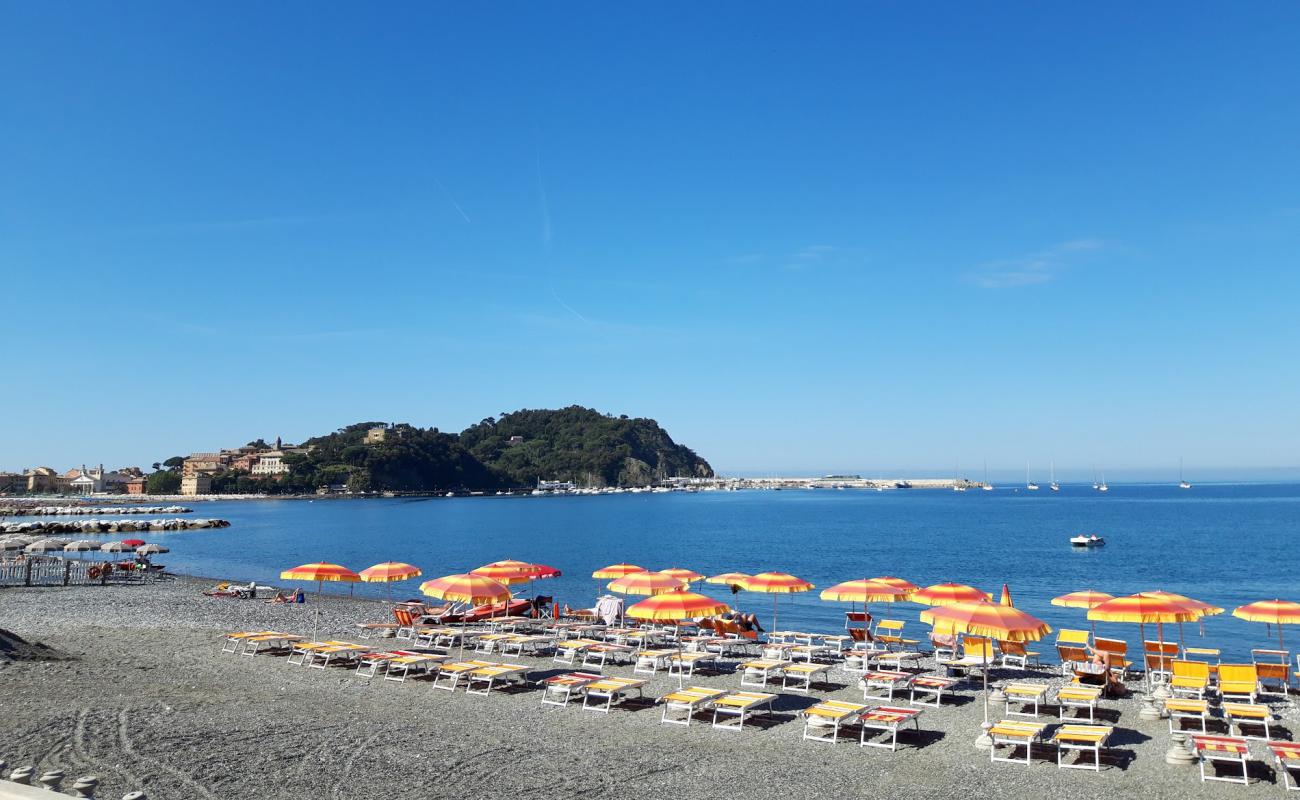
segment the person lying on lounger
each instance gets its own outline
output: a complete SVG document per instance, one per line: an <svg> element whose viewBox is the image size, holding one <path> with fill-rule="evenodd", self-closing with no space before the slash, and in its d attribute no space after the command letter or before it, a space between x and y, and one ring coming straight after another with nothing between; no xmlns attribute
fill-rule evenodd
<svg viewBox="0 0 1300 800"><path fill-rule="evenodd" d="M732 611L722 615L722 618L736 623L742 631L748 632L752 631L761 632L765 632L761 626L756 615Z"/></svg>

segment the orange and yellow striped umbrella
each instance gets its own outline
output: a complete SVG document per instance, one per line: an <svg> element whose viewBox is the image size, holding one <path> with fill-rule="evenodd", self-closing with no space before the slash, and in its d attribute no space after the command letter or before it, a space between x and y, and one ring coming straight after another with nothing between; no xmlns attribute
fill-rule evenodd
<svg viewBox="0 0 1300 800"><path fill-rule="evenodd" d="M665 622L716 616L727 612L729 608L726 604L704 595L685 591L678 591L656 595L628 607L626 615L635 619Z"/></svg>
<svg viewBox="0 0 1300 800"><path fill-rule="evenodd" d="M658 571L662 574L668 575L690 582L703 579L704 575L689 569L677 567L674 567Z"/></svg>
<svg viewBox="0 0 1300 800"><path fill-rule="evenodd" d="M778 616L778 595L783 594L807 592L815 588L813 584L788 573L778 572L763 572L745 579L739 584L745 591L768 593L773 594L773 631L777 630Z"/></svg>
<svg viewBox="0 0 1300 800"><path fill-rule="evenodd" d="M609 589L624 594L649 595L653 596L668 592L674 592L684 590L689 584L685 580L658 572L643 572L630 574L614 580L607 585Z"/></svg>
<svg viewBox="0 0 1300 800"><path fill-rule="evenodd" d="M647 572L645 568L636 565L625 563L618 563L598 570L592 573L592 578L597 579L613 579L636 573Z"/></svg>
<svg viewBox="0 0 1300 800"><path fill-rule="evenodd" d="M1258 601L1239 607L1232 612L1233 616L1247 621L1260 622L1277 626L1278 631L1280 648L1285 649L1282 625L1287 624L1300 624L1300 603L1275 599L1271 600Z"/></svg>
<svg viewBox="0 0 1300 800"><path fill-rule="evenodd" d="M909 595L908 600L930 606L944 606L959 603L975 603L988 601L988 597L986 593L968 585L954 583L950 582L932 585L915 591Z"/></svg>
<svg viewBox="0 0 1300 800"><path fill-rule="evenodd" d="M1158 638L1163 642L1163 624L1177 622L1191 622L1199 619L1199 612L1170 598L1141 593L1133 595L1120 597L1098 604L1087 611L1087 619L1096 621L1138 623L1140 627L1140 636L1145 640L1144 624L1155 623L1158 629Z"/></svg>
<svg viewBox="0 0 1300 800"><path fill-rule="evenodd" d="M982 602L959 602L929 609L920 614L921 621L933 625L937 634L964 634L1018 642L1037 641L1053 629L1046 623L1013 606Z"/></svg>
<svg viewBox="0 0 1300 800"><path fill-rule="evenodd" d="M506 585L512 585L529 582L542 575L543 567L516 560L506 560L491 563L471 570L469 574L477 575L490 578Z"/></svg>
<svg viewBox="0 0 1300 800"><path fill-rule="evenodd" d="M1171 600L1184 606L1197 613L1199 617L1210 616L1224 613L1225 609L1179 594L1158 590L1142 593L1148 596L1164 598Z"/></svg>
<svg viewBox="0 0 1300 800"><path fill-rule="evenodd" d="M1113 595L1107 593L1090 590L1082 590L1053 598L1050 603L1055 606L1071 608L1082 608L1089 609L1104 602L1115 599Z"/></svg>
<svg viewBox="0 0 1300 800"><path fill-rule="evenodd" d="M858 579L843 582L820 592L820 598L826 601L860 603L866 604L876 602L894 602L906 599L909 593L906 589L877 582L873 580Z"/></svg>
<svg viewBox="0 0 1300 800"><path fill-rule="evenodd" d="M366 582L390 582L404 580L421 576L422 572L419 568L412 565L400 562L385 562L367 568L358 573L360 580Z"/></svg>
<svg viewBox="0 0 1300 800"><path fill-rule="evenodd" d="M358 574L340 565L321 562L303 565L281 572L280 576L281 580L288 580L346 582L356 582L362 580Z"/></svg>
<svg viewBox="0 0 1300 800"><path fill-rule="evenodd" d="M904 579L891 576L881 576L869 579L874 582L881 583L899 588L905 589L909 594L918 590L920 587L913 583Z"/></svg>
<svg viewBox="0 0 1300 800"><path fill-rule="evenodd" d="M454 574L427 581L420 585L421 592L429 596L448 601L477 605L502 602L512 597L508 586L490 578L473 574Z"/></svg>
<svg viewBox="0 0 1300 800"><path fill-rule="evenodd" d="M705 583L736 586L741 586L745 580L748 580L751 576L745 573L735 572L728 572L712 576L705 579Z"/></svg>

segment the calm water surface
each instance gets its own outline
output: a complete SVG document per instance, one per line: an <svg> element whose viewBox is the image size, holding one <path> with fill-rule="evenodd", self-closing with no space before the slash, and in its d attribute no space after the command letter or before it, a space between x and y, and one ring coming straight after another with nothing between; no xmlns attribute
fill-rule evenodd
<svg viewBox="0 0 1300 800"><path fill-rule="evenodd" d="M426 579L507 558L550 564L564 570L563 577L535 584L537 590L576 606L588 606L604 586L589 577L594 569L623 560L653 569L680 566L703 572L787 570L823 588L846 579L890 574L924 585L945 581L968 583L993 593L1009 583L1016 604L1057 627L1087 627L1083 611L1050 606L1051 597L1087 587L1116 594L1158 589L1179 592L1229 609L1260 598L1300 598L1300 485L1199 485L1186 492L1173 486L1116 485L1104 496L1085 486L1066 486L1058 493L1000 488L994 492L801 490L554 497L215 502L195 504L196 515L228 518L233 526L224 530L148 534L174 550L162 560L178 572L279 584L279 570L320 559L358 569L389 559L421 566ZM780 596L780 628L840 629L846 605L821 602L814 593ZM1235 619L1228 614L1206 620L1206 642L1237 652L1267 643L1264 626ZM772 597L708 585L704 590L771 621ZM907 618L909 633L921 637L929 628L916 621L922 606L905 603L872 607L874 615ZM1098 532L1109 544L1096 550L1072 550L1067 537L1080 532ZM1137 642L1137 626L1109 625L1098 629ZM395 595L417 596L417 582L394 584ZM382 596L383 586L359 585L355 591ZM1189 640L1201 637L1194 623L1183 633ZM1289 631L1300 646L1300 626ZM347 592L345 584L326 589Z"/></svg>

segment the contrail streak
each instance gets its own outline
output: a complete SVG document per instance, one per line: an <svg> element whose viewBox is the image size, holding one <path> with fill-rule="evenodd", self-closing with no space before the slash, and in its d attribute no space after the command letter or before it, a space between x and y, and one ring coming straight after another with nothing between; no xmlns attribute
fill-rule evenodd
<svg viewBox="0 0 1300 800"><path fill-rule="evenodd" d="M444 184L435 175L434 181L443 193L445 197L457 211L466 223L472 224L472 221L460 205L454 198Z"/></svg>

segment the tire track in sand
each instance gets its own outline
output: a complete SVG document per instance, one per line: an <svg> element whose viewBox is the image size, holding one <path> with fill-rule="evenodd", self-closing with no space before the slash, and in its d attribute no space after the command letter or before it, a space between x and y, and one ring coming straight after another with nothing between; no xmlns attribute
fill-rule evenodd
<svg viewBox="0 0 1300 800"><path fill-rule="evenodd" d="M123 753L138 761L145 761L171 776L178 782L185 786L187 790L183 795L188 798L202 797L206 800L218 800L218 796L198 782L189 774L164 762L161 758L148 758L140 754L135 748L130 732L130 707L121 710L118 715L118 739Z"/></svg>
<svg viewBox="0 0 1300 800"><path fill-rule="evenodd" d="M342 800L344 793L344 785L357 758L377 739L384 735L385 731L379 731L372 734L355 747L353 751L343 764L340 774L331 788L330 796L336 800Z"/></svg>

